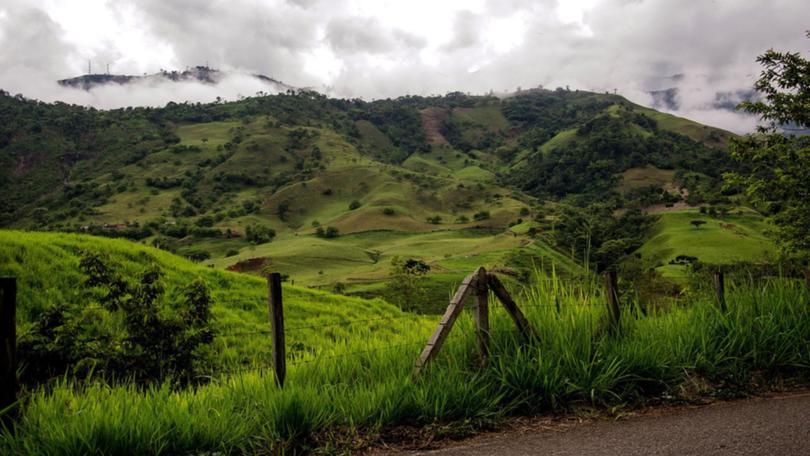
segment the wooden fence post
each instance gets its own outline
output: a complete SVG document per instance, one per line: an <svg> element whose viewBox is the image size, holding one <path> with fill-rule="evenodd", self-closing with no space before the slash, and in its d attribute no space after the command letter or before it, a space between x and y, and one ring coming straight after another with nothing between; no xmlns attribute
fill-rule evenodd
<svg viewBox="0 0 810 456"><path fill-rule="evenodd" d="M279 387L283 387L286 374L286 353L282 296L281 277L280 273L271 273L267 277L269 296L269 310L271 327L273 366L275 374L276 381Z"/></svg>
<svg viewBox="0 0 810 456"><path fill-rule="evenodd" d="M480 358L481 366L485 366L489 357L490 347L490 332L488 302L488 298L489 288L486 270L482 266L476 270L476 293L475 297L476 301L475 321L477 330L477 339Z"/></svg>
<svg viewBox="0 0 810 456"><path fill-rule="evenodd" d="M713 275L713 279L717 303L722 312L727 312L727 307L725 297L725 288L724 275L722 271L716 271Z"/></svg>
<svg viewBox="0 0 810 456"><path fill-rule="evenodd" d="M17 368L16 349L16 278L0 278L0 396L0 410L4 410L16 402L17 384L16 372Z"/></svg>
<svg viewBox="0 0 810 456"><path fill-rule="evenodd" d="M471 287L477 287L477 271L465 277L450 302L438 326L428 341L425 347L417 360L413 374L414 378L418 377L423 368L434 358L441 348L463 307L465 298L469 295Z"/></svg>
<svg viewBox="0 0 810 456"><path fill-rule="evenodd" d="M526 341L539 340L539 336L532 325L528 321L509 294L501 281L493 273L487 274L489 285L495 295L500 301L526 340Z"/></svg>
<svg viewBox="0 0 810 456"><path fill-rule="evenodd" d="M605 272L605 284L606 300L610 321L611 331L617 331L620 323L620 310L617 285L617 274L615 270L610 270Z"/></svg>

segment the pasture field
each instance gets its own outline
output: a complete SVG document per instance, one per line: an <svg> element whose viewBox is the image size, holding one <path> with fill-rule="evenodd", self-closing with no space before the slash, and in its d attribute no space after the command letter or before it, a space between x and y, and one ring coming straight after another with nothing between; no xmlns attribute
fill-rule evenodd
<svg viewBox="0 0 810 456"><path fill-rule="evenodd" d="M684 273L684 266L668 264L679 255L695 257L702 262L709 264L726 264L743 261L748 262L763 262L774 259L777 253L777 249L773 242L764 234L768 227L762 216L752 211L744 209L733 210L729 215L717 218L701 213L695 208L687 211L664 212L659 214L660 218L653 229L650 239L638 250L643 261L652 267L656 267L665 275L673 278L682 277ZM707 222L697 228L689 222L699 220Z"/></svg>
<svg viewBox="0 0 810 456"><path fill-rule="evenodd" d="M720 313L710 293L692 295L673 307L652 309L645 315L631 310L630 294L622 295L625 309L618 334L607 331L605 303L599 280L572 282L539 270L530 287L512 290L518 303L538 332L539 340L524 342L499 306L492 307L492 356L486 368L479 367L470 305L462 314L442 351L421 377L411 379L413 363L438 319L408 315L380 301L352 299L290 286L284 288L289 327L300 324L317 325L303 340L288 340L288 346L310 341L312 350L291 356L286 386L279 390L269 372L259 368L265 358L239 368L224 361L214 365L210 383L187 389L174 389L167 384L146 386L79 381L68 376L25 393L15 430L0 432L0 450L4 454L117 454L121 455L172 454L267 454L359 450L397 425L475 428L495 423L506 415L596 407L616 410L649 397L677 397L681 394L737 394L751 385L782 376L806 376L810 365L810 312L808 291L802 283L778 279L756 285L730 278L728 282L728 313ZM74 266L78 249L104 249L133 272L154 261L163 267L171 286L198 275L211 284L216 296L217 330L214 357L230 358L231 353L251 353L268 344L266 335L241 336L244 344L234 348L226 342L229 331L264 326L264 284L259 279L201 267L165 253L124 242L82 236L4 232L0 238L1 273L20 276L22 320L36 317L36 308L56 299L76 299L71 288L80 277ZM391 318L385 325L360 320L379 316Z"/></svg>

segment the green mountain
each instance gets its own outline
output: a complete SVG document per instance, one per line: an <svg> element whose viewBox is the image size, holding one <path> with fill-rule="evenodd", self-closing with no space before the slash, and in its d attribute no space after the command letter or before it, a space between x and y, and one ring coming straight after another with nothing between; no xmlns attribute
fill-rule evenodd
<svg viewBox="0 0 810 456"><path fill-rule="evenodd" d="M721 173L734 167L724 149L730 133L635 105L620 96L558 89L524 91L503 99L454 93L439 97L408 97L374 101L331 99L314 92L295 92L213 104L169 103L165 108L132 108L104 111L59 103L47 104L1 93L0 102L0 227L81 232L137 240L219 267L249 272L269 268L286 273L297 283L376 295L395 256L420 258L430 264L435 294L446 295L452 283L481 263L526 275L537 264L554 263L562 272L579 273L580 251L555 241L556 208L561 204L582 207L597 204L616 210L674 204L686 199L690 204L728 202L720 190Z"/></svg>

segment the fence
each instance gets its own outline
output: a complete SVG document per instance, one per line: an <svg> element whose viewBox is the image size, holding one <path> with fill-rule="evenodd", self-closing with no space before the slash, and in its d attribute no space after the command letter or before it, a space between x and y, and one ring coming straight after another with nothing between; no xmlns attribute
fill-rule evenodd
<svg viewBox="0 0 810 456"><path fill-rule="evenodd" d="M473 297L476 303L473 309L476 332L476 343L481 366L485 366L490 353L489 296L490 291L501 304L527 342L539 338L537 330L532 326L498 277L483 268L479 268L461 282L434 332L427 341L414 366L414 377L418 376L441 349L469 297ZM283 388L288 364L310 363L317 360L342 358L418 345L423 343L392 344L384 347L307 360L290 360L287 354L286 333L292 331L389 321L416 316L380 317L346 321L321 325L305 325L285 329L284 308L280 273L272 273L267 276L270 329L265 330L236 332L227 334L233 336L259 334L268 334L272 339L272 367L276 383ZM17 282L15 278L0 278L0 411L4 421L15 415L6 411L15 406L18 387L16 349L16 306ZM604 276L606 303L610 327L613 332L618 332L621 313L616 271L607 271ZM726 311L724 274L716 271L713 277L716 303L722 311ZM541 306L559 306L559 303L548 303Z"/></svg>

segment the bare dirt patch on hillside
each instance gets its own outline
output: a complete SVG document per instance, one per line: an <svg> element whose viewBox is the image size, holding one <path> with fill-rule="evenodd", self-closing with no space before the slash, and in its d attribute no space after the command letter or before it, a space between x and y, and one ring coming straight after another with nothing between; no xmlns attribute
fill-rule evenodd
<svg viewBox="0 0 810 456"><path fill-rule="evenodd" d="M443 108L435 107L430 107L420 111L423 129L430 145L445 145L449 144L440 132L441 126L448 115L448 110Z"/></svg>

